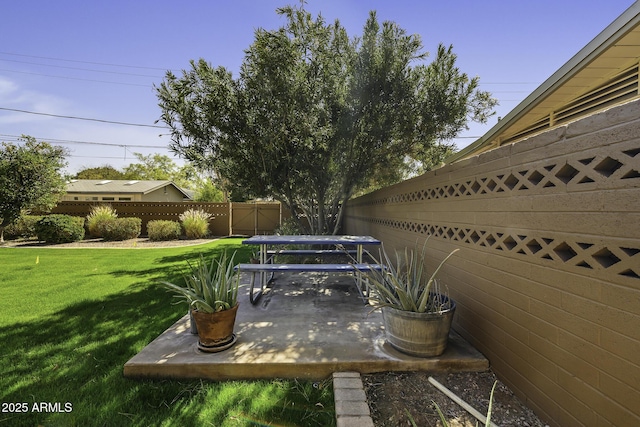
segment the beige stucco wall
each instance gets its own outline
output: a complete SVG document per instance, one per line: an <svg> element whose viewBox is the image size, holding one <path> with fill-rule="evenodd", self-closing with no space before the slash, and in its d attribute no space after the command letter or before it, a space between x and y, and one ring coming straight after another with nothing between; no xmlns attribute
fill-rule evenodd
<svg viewBox="0 0 640 427"><path fill-rule="evenodd" d="M432 233L430 267L456 247L462 249L446 266L442 276L458 306L453 327L488 357L494 371L529 406L553 426L640 426L640 101L635 101L437 170L348 202L344 232L351 234L369 234L382 239L388 251L413 245Z"/></svg>
<svg viewBox="0 0 640 427"><path fill-rule="evenodd" d="M135 201L158 202L182 202L184 199L184 194L174 187L170 185L145 194L141 193L68 193L63 196L62 201Z"/></svg>
<svg viewBox="0 0 640 427"><path fill-rule="evenodd" d="M142 194L142 201L165 202L182 202L184 199L184 194L172 186L166 186L166 187L156 190L147 194Z"/></svg>
<svg viewBox="0 0 640 427"><path fill-rule="evenodd" d="M134 194L127 194L105 193L93 193L89 194L81 193L67 193L62 197L62 201L142 201L142 193ZM131 199L129 200L123 200L125 199Z"/></svg>

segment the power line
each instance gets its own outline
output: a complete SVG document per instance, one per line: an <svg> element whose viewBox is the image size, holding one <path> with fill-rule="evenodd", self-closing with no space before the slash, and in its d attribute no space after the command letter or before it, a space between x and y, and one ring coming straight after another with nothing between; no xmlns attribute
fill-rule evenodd
<svg viewBox="0 0 640 427"><path fill-rule="evenodd" d="M39 76L49 77L62 79L92 82L122 85L143 87L148 88L152 86L148 84L140 84L119 82L107 81L74 77L58 76L39 73L11 70L4 69L0 69L0 71Z"/></svg>
<svg viewBox="0 0 640 427"><path fill-rule="evenodd" d="M88 118L73 116L60 115L48 113L36 112L24 110L1 107L0 106L0 110L10 111L30 114L62 118L80 120L122 125L140 127L144 127L164 129L169 129L168 127L164 126L142 124L114 121L100 119Z"/></svg>
<svg viewBox="0 0 640 427"><path fill-rule="evenodd" d="M66 157L77 158L93 159L108 160L106 159L113 160L122 160L127 161L128 159L124 156L84 156L78 155L70 154Z"/></svg>
<svg viewBox="0 0 640 427"><path fill-rule="evenodd" d="M37 140L44 141L61 144L82 144L87 145L108 146L124 148L143 148L166 149L170 149L166 146L146 145L135 144L113 143L86 141L68 140L51 138L33 137ZM24 137L16 135L0 134L0 137L9 138L14 141L22 140Z"/></svg>
<svg viewBox="0 0 640 427"><path fill-rule="evenodd" d="M134 160L136 152L130 150L133 148L142 149L159 150L167 152L175 158L175 155L168 146L144 145L134 144L111 143L88 141L64 140L61 139L34 137L36 140L49 142L55 144L77 144L95 146L116 147L124 150L123 155L113 156L114 149L109 149L109 155L102 154L88 155L74 154L73 151L66 154L65 157L72 158L78 158L108 160ZM0 134L0 141L9 142L19 142L24 140L23 136L3 134Z"/></svg>
<svg viewBox="0 0 640 427"><path fill-rule="evenodd" d="M76 67L65 66L50 64L45 64L33 62L26 61L22 61L6 59L0 59L0 61L7 62L32 65L66 69L93 72L112 74L141 77L150 77L157 78L157 75L153 75L133 73L120 72L116 71L100 70L84 68Z"/></svg>
<svg viewBox="0 0 640 427"><path fill-rule="evenodd" d="M75 60L58 58L39 56L22 54L11 53L7 52L0 52L3 55L7 55L23 57L41 59L58 61L67 62L88 64L95 65L107 66L116 67L131 68L142 69L154 70L167 71L169 68L163 68L142 66L138 66L106 63L86 61Z"/></svg>
<svg viewBox="0 0 640 427"><path fill-rule="evenodd" d="M153 70L166 72L167 71L180 72L180 70L167 68L142 66L120 64L106 63L90 61L76 60L60 58L41 56L4 52L0 51L0 55L5 55L48 60L74 63L116 67L139 69ZM537 85L541 82L488 82L480 81L480 85ZM66 68L90 71L109 73L108 71L92 70L68 67L64 67L53 65L23 62L28 64L48 66L62 68ZM129 73L121 73L113 72L116 74L123 74L127 75ZM137 74L129 74L135 76L144 76ZM22 62L20 61L9 61L12 62ZM10 60L2 60L6 62ZM151 78L155 76L147 76Z"/></svg>
<svg viewBox="0 0 640 427"><path fill-rule="evenodd" d="M539 82L484 82L480 81L481 86L482 85L528 85L539 84Z"/></svg>

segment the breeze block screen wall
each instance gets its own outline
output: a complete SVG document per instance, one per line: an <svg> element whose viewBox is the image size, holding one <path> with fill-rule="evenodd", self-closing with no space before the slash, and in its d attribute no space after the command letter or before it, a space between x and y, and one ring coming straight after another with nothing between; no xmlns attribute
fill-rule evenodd
<svg viewBox="0 0 640 427"><path fill-rule="evenodd" d="M448 263L441 278L458 305L453 328L487 356L495 373L529 406L553 426L640 426L640 101L633 101L516 143L501 147L350 201L346 209L344 233L372 235L382 240L388 253L421 244L429 234L430 271L451 249L461 249Z"/></svg>

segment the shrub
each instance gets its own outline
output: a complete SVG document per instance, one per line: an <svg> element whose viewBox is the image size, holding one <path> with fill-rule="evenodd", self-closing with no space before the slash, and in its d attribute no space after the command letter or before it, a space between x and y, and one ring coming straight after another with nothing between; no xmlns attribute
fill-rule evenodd
<svg viewBox="0 0 640 427"><path fill-rule="evenodd" d="M182 223L187 238L194 239L202 238L208 235L208 231L209 221L212 215L202 210L189 209L181 214L179 218Z"/></svg>
<svg viewBox="0 0 640 427"><path fill-rule="evenodd" d="M147 223L147 233L150 240L158 241L167 240L175 240L180 237L181 229L180 223L176 221L162 220L152 220Z"/></svg>
<svg viewBox="0 0 640 427"><path fill-rule="evenodd" d="M275 228L274 233L276 235L298 235L302 234L302 230L301 230L299 225L295 218L290 217L281 222L281 224Z"/></svg>
<svg viewBox="0 0 640 427"><path fill-rule="evenodd" d="M117 218L105 221L103 231L103 239L116 241L133 239L139 236L141 232L141 225L142 221L140 218L127 217L123 218Z"/></svg>
<svg viewBox="0 0 640 427"><path fill-rule="evenodd" d="M91 211L87 217L87 227L90 235L94 237L104 237L103 232L107 223L117 218L117 214L114 208L109 205L97 205L92 207Z"/></svg>
<svg viewBox="0 0 640 427"><path fill-rule="evenodd" d="M35 224L44 216L27 215L23 215L4 229L4 234L7 239L28 238L32 238L37 236L35 229Z"/></svg>
<svg viewBox="0 0 640 427"><path fill-rule="evenodd" d="M65 215L53 214L44 217L35 223L35 229L38 240L50 243L67 243L82 240L85 234L84 225L84 218Z"/></svg>

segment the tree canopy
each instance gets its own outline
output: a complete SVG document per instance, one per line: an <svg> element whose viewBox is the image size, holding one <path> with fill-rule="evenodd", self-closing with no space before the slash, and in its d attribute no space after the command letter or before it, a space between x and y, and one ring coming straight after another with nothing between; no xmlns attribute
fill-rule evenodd
<svg viewBox="0 0 640 427"><path fill-rule="evenodd" d="M97 167L88 167L81 170L75 175L75 179L81 179L94 180L98 179L103 180L107 179L112 180L120 180L125 179L123 172L116 169L110 165L105 165Z"/></svg>
<svg viewBox="0 0 640 427"><path fill-rule="evenodd" d="M155 154L144 155L140 153L133 153L138 162L131 163L123 168L123 173L124 179L155 180L172 180L181 184L186 184L194 171L192 165L186 165L182 167L178 166L169 156L155 153Z"/></svg>
<svg viewBox="0 0 640 427"><path fill-rule="evenodd" d="M470 78L458 69L452 47L439 46L433 61L427 64L420 37L408 34L393 22L379 23L375 12L371 12L360 37L350 38L338 20L328 25L320 15L314 18L300 6L277 9L287 20L287 25L274 31L256 30L253 44L247 50L237 79L224 67L213 67L203 59L191 62L191 68L180 77L168 71L162 84L156 88L162 119L172 130L172 150L198 165L213 170L231 186L236 186L258 197L273 197L307 219L300 222L306 231L315 234L337 233L340 229L344 204L353 194L376 183L397 183L412 166L427 164L440 142L450 140L466 127L468 120L485 122L496 102L488 93L478 89L479 78Z"/></svg>
<svg viewBox="0 0 640 427"><path fill-rule="evenodd" d="M49 210L54 207L65 191L65 180L61 172L66 165L65 158L67 152L63 147L53 146L46 142L37 142L34 137L23 136L24 144L14 144L3 142L0 146L0 241L3 241L4 228L14 222L23 212L35 209L44 210Z"/></svg>
<svg viewBox="0 0 640 427"><path fill-rule="evenodd" d="M168 155L156 154L144 155L140 153L133 153L137 161L125 166L122 171L117 169L110 165L105 165L98 167L88 167L77 172L75 179L148 180L171 180L183 189L195 190L196 201L209 202L221 202L225 200L225 194L216 187L213 179L190 164L179 166Z"/></svg>

